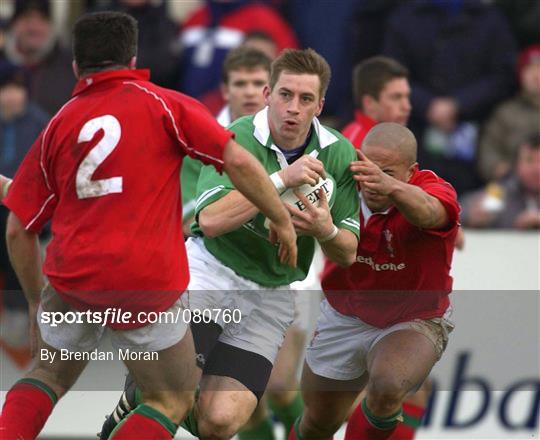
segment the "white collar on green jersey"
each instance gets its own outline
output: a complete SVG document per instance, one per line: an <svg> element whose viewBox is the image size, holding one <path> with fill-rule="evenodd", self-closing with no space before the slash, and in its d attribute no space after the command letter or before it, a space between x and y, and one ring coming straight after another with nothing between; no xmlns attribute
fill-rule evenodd
<svg viewBox="0 0 540 440"><path fill-rule="evenodd" d="M255 115L253 122L255 129L253 135L260 143L266 146L270 135L270 130L268 122L268 108L267 106ZM323 149L339 140L338 138L323 126L320 123L318 119L314 116L312 125L319 141L320 148Z"/></svg>
<svg viewBox="0 0 540 440"><path fill-rule="evenodd" d="M232 120L231 119L230 109L229 105L226 105L220 112L217 117L217 121L221 126L226 127L231 124Z"/></svg>

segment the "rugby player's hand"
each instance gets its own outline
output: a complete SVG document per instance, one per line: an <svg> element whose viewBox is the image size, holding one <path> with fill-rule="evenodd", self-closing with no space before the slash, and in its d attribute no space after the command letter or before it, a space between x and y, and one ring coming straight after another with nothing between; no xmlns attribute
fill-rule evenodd
<svg viewBox="0 0 540 440"><path fill-rule="evenodd" d="M7 193L8 188L12 180L0 174L0 202L1 202Z"/></svg>
<svg viewBox="0 0 540 440"><path fill-rule="evenodd" d="M282 177L283 182L287 188L293 188L298 187L304 184L309 184L313 186L318 182L320 177L326 178L323 163L319 160L308 155L304 155L298 159L292 164L279 172L281 179Z"/></svg>
<svg viewBox="0 0 540 440"><path fill-rule="evenodd" d="M297 236L291 221L288 217L287 221L282 224L271 222L269 226L269 238L272 243L279 243L278 255L282 264L287 264L291 267L295 268L297 264Z"/></svg>
<svg viewBox="0 0 540 440"><path fill-rule="evenodd" d="M318 206L311 203L304 194L298 191L294 192L305 207L303 211L294 206L289 204L285 205L292 217L293 224L296 230L299 235L308 235L317 238L325 237L332 233L334 226L326 194L323 188L319 188L319 202Z"/></svg>
<svg viewBox="0 0 540 440"><path fill-rule="evenodd" d="M359 160L351 162L350 169L354 174L353 178L364 188L374 193L385 196L390 194L395 189L396 179L382 171L378 166L367 158L361 150L357 150L357 155Z"/></svg>

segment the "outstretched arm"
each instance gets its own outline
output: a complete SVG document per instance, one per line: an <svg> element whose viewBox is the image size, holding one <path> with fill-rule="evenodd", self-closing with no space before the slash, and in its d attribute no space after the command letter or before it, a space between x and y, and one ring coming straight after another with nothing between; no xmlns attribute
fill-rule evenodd
<svg viewBox="0 0 540 440"><path fill-rule="evenodd" d="M29 306L31 351L34 356L37 345L37 311L39 304L41 291L44 286L44 279L42 273L42 265L40 249L38 237L36 233L25 230L19 219L11 212L8 217L6 236L7 247L11 263L22 287Z"/></svg>

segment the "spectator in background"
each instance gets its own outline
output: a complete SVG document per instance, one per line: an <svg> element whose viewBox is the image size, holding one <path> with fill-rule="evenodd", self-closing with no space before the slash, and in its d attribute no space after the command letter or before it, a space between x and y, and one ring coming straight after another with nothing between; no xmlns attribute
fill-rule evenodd
<svg viewBox="0 0 540 440"><path fill-rule="evenodd" d="M482 176L487 181L501 178L510 172L513 161L516 155L516 151L524 134L536 131L540 126L540 44L528 46L520 53L517 67L521 88L518 94L500 105L486 124L479 148L479 169Z"/></svg>
<svg viewBox="0 0 540 440"><path fill-rule="evenodd" d="M28 100L25 72L21 68L5 63L0 68L0 175L13 176L30 147L50 118L39 108ZM3 294L0 298L4 307L2 311L0 322L0 345L12 352L17 351L22 353L13 359L23 365L25 360L29 360L29 356L22 355L27 348L28 342L28 324L27 305L19 284L9 261L4 234L8 212L5 207L0 206L0 290Z"/></svg>
<svg viewBox="0 0 540 440"><path fill-rule="evenodd" d="M184 23L180 37L182 48L182 65L180 83L180 91L199 99L215 114L222 108L223 102L215 103L215 95L219 93L219 86L221 78L221 69L226 53L231 49L240 45L248 34L256 31L265 33L275 42L279 52L288 47L294 48L298 47L297 39L287 22L270 6L250 0L207 0L203 6L195 11Z"/></svg>
<svg viewBox="0 0 540 440"><path fill-rule="evenodd" d="M383 50L385 54L395 58L407 66L410 72L413 108L411 126L420 138L419 162L453 184L459 193L478 186L479 181L475 165L478 130L477 125L491 108L512 91L512 68L515 52L515 42L505 19L495 6L485 4L478 0L435 0L417 1L404 4L389 17Z"/></svg>
<svg viewBox="0 0 540 440"><path fill-rule="evenodd" d="M489 184L485 188L467 195L462 199L462 222L464 226L482 228L502 228L535 229L540 228L540 133L535 133L520 145L514 167L509 176L502 180L495 181Z"/></svg>
<svg viewBox="0 0 540 440"><path fill-rule="evenodd" d="M0 55L0 63L8 61L14 64L24 67L30 74L30 96L38 105L51 115L57 112L62 105L68 100L75 83L71 68L71 57L68 51L60 46L51 21L49 2L45 0L15 0L15 12L11 20L6 37L5 50L4 56Z"/></svg>
<svg viewBox="0 0 540 440"><path fill-rule="evenodd" d="M179 68L179 50L177 43L178 27L168 16L165 1L157 4L151 0L112 0L99 6L99 10L111 10L128 13L137 20L139 28L139 35L137 61L139 68L150 68L152 82L163 87L172 88L176 87Z"/></svg>

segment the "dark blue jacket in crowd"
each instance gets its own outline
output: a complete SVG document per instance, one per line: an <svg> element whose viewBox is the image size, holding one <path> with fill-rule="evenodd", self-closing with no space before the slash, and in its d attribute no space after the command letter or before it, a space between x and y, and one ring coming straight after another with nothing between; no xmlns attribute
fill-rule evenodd
<svg viewBox="0 0 540 440"><path fill-rule="evenodd" d="M37 106L33 104L29 104L23 115L11 121L4 121L0 116L0 174L13 177L20 164L28 151L43 129L49 121L49 116Z"/></svg>
<svg viewBox="0 0 540 440"><path fill-rule="evenodd" d="M485 4L478 0L421 0L408 3L395 10L389 19L383 50L385 54L393 57L405 64L410 69L410 78L413 90L412 97L413 115L423 120L432 98L439 96L449 96L457 99L460 110L460 118L476 120L485 118L493 106L512 92L515 76L513 68L516 54L516 44L506 19L496 7Z"/></svg>
<svg viewBox="0 0 540 440"><path fill-rule="evenodd" d="M352 79L353 57L356 46L356 17L362 3L355 0L348 0L311 2L307 8L305 0L289 0L287 4L287 16L297 35L303 47L311 47L323 56L328 62L332 70L332 77L326 97L324 110L325 114L338 116L344 119L352 114Z"/></svg>

